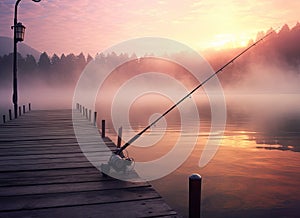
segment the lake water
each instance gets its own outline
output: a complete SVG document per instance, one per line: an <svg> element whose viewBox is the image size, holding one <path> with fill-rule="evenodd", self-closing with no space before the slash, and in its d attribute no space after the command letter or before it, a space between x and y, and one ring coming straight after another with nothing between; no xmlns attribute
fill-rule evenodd
<svg viewBox="0 0 300 218"><path fill-rule="evenodd" d="M175 171L166 177L150 182L170 205L184 217L188 217L188 177L193 173L198 173L203 177L202 190L202 217L299 217L300 212L300 133L299 116L280 124L275 122L266 123L264 128L253 125L250 118L245 115L235 119L228 118L225 132L219 149L213 159L203 168L198 167L198 163L210 130L210 119L201 118L199 137L191 156ZM180 125L172 123L166 130L162 139L153 146L148 148L128 147L129 154L137 161L146 161L155 159L165 154L171 149L178 137L184 138L182 150L191 137L191 133L184 133L179 136ZM144 127L140 124L132 124L133 129L140 130ZM152 134L160 134L161 129L154 126ZM116 135L110 130L109 134L112 139L116 139ZM141 137L152 137L146 134Z"/></svg>
<svg viewBox="0 0 300 218"><path fill-rule="evenodd" d="M151 147L145 148L128 147L129 155L137 161L144 161L153 160L167 153L173 146L179 137L183 137L182 149L191 142L191 136L199 136L194 150L187 160L174 172L160 179L151 182L157 191L162 195L169 205L185 217L188 216L188 177L193 173L198 173L203 177L202 190L202 217L268 217L272 218L287 217L299 217L300 211L300 120L299 112L300 108L299 94L269 96L256 95L245 100L245 96L234 96L234 101L231 101L230 97L226 96L227 108L227 120L225 132L219 149L213 159L203 169L198 166L199 159L204 149L211 126L210 120L206 113L210 108L203 110L203 105L199 106L201 120L200 121L200 132L184 132L180 135L180 125L176 122L169 122L163 138ZM143 129L147 124L144 118L148 119L150 114L156 112L157 106L148 107L149 111L138 109L143 113L138 113L133 109L131 116L135 120L131 124L136 131ZM34 109L61 108L66 101L58 95L47 98L48 107L44 102L34 98L30 98ZM11 105L8 95L1 92L1 114L6 114L10 107L4 105ZM100 119L110 117L110 108L105 116L103 106L98 110ZM151 130L154 136L162 133L162 128L158 125ZM112 125L108 123L108 135L116 141L116 134L111 130ZM123 126L125 136L134 132L126 132L127 127ZM146 134L141 137L151 137ZM29 101L23 99L24 103ZM161 112L165 111L163 107Z"/></svg>

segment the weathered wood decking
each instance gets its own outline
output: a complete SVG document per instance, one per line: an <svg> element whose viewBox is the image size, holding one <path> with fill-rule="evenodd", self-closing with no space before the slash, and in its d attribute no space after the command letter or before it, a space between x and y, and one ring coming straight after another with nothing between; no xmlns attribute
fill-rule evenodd
<svg viewBox="0 0 300 218"><path fill-rule="evenodd" d="M18 118L0 126L0 217L62 217L66 218L89 217L144 217L177 216L175 212L169 207L149 183L136 183L120 181L109 177L103 177L101 173L91 165L81 151L74 134L72 123L71 110L45 110L43 111L32 111ZM80 122L89 122L79 116ZM113 147L113 143L106 139L108 143Z"/></svg>

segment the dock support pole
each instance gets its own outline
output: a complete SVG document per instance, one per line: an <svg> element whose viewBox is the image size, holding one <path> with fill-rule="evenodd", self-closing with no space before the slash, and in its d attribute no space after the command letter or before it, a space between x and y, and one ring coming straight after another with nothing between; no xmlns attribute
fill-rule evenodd
<svg viewBox="0 0 300 218"><path fill-rule="evenodd" d="M85 115L88 120L88 109L86 107L85 111Z"/></svg>
<svg viewBox="0 0 300 218"><path fill-rule="evenodd" d="M6 123L6 118L4 114L3 117L3 123Z"/></svg>
<svg viewBox="0 0 300 218"><path fill-rule="evenodd" d="M122 125L118 130L118 137L117 144L117 148L120 148L121 147L122 135Z"/></svg>
<svg viewBox="0 0 300 218"><path fill-rule="evenodd" d="M94 115L94 123L93 121L95 127L97 124L97 112L95 110Z"/></svg>
<svg viewBox="0 0 300 218"><path fill-rule="evenodd" d="M29 105L29 111L31 111L31 103L29 103L28 107Z"/></svg>
<svg viewBox="0 0 300 218"><path fill-rule="evenodd" d="M82 106L81 105L79 106L80 112L81 114L82 111Z"/></svg>
<svg viewBox="0 0 300 218"><path fill-rule="evenodd" d="M83 105L83 109L82 114L84 117L85 113L85 107Z"/></svg>
<svg viewBox="0 0 300 218"><path fill-rule="evenodd" d="M88 120L91 122L91 110L89 110Z"/></svg>
<svg viewBox="0 0 300 218"><path fill-rule="evenodd" d="M9 119L12 120L12 111L13 110L9 109Z"/></svg>
<svg viewBox="0 0 300 218"><path fill-rule="evenodd" d="M101 131L102 134L102 138L105 138L105 120L102 120L102 133Z"/></svg>
<svg viewBox="0 0 300 218"><path fill-rule="evenodd" d="M25 105L23 105L23 114L25 114L26 110L25 109Z"/></svg>
<svg viewBox="0 0 300 218"><path fill-rule="evenodd" d="M201 187L202 179L200 175L198 174L192 174L189 178L189 218L200 218L201 208Z"/></svg>
<svg viewBox="0 0 300 218"><path fill-rule="evenodd" d="M19 116L21 116L21 106L19 106Z"/></svg>

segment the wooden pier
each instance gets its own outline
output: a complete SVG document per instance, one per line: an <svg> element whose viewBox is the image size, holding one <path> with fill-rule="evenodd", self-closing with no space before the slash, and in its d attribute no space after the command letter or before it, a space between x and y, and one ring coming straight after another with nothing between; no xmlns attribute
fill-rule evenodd
<svg viewBox="0 0 300 218"><path fill-rule="evenodd" d="M145 182L136 183L121 181L108 177L104 177L86 158L78 145L73 128L71 110L41 110L39 111L31 111L14 120L9 121L0 126L0 218L31 217L53 218L58 217L70 218L85 217L156 217L177 217L176 212L169 207L149 183ZM78 122L90 122L78 113ZM114 150L115 146L108 137L104 139Z"/></svg>

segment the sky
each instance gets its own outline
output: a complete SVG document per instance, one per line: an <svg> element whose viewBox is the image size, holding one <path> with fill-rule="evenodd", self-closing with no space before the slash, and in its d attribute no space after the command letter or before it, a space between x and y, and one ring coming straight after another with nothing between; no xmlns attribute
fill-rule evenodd
<svg viewBox="0 0 300 218"><path fill-rule="evenodd" d="M116 0L112 1L104 0L42 0L38 3L28 0L22 0L18 8L18 21L26 25L25 43L42 52L46 51L50 55L54 53L58 54L81 53L94 55L115 44L133 38L149 36L169 38L183 43L200 52L210 47L219 48L245 46L251 38L255 40L257 32L279 27L286 23L292 28L299 20L300 1L296 0L224 0L220 1L214 0L169 0ZM14 5L16 0L0 0L0 36L13 37L13 32L10 27L13 23Z"/></svg>

